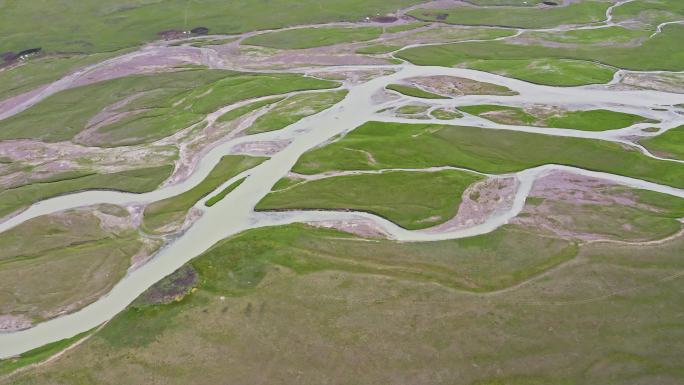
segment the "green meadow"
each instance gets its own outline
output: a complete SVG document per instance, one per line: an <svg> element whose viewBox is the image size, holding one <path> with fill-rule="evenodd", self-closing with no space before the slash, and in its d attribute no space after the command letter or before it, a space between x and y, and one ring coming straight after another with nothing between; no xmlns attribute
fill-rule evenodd
<svg viewBox="0 0 684 385"><path fill-rule="evenodd" d="M249 37L243 40L241 44L267 47L281 49L301 49L345 43L358 42L372 40L378 38L382 33L382 29L378 27L346 28L340 27L320 27L318 28L300 28L273 32L269 32Z"/></svg>
<svg viewBox="0 0 684 385"><path fill-rule="evenodd" d="M466 188L483 177L476 174L453 170L445 170L434 172L412 172L398 171L376 174L354 175L331 177L299 183L287 189L272 192L257 204L256 209L261 210L305 209L325 209L340 210L349 209L369 212L385 218L407 229L417 229L430 227L445 222L455 215L461 201L461 197Z"/></svg>
<svg viewBox="0 0 684 385"><path fill-rule="evenodd" d="M354 130L342 139L326 146L311 150L301 156L293 170L300 173L313 174L336 170L374 170L388 168L424 168L436 166L448 166L461 167L482 172L499 174L518 171L546 164L559 164L623 175L680 188L684 187L684 166L678 163L657 160L643 155L635 149L631 150L619 144L606 141L480 128L426 124L412 124L369 122Z"/></svg>

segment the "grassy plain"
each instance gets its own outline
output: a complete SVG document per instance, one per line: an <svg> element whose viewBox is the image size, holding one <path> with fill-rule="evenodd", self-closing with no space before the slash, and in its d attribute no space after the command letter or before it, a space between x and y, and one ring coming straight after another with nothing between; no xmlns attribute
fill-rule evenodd
<svg viewBox="0 0 684 385"><path fill-rule="evenodd" d="M378 38L383 32L382 28L378 27L344 28L346 27L320 27L316 28L301 28L265 33L246 38L241 43L245 45L252 45L280 49L301 49L345 43L358 42L372 40Z"/></svg>
<svg viewBox="0 0 684 385"><path fill-rule="evenodd" d="M308 116L316 114L328 108L341 101L346 96L348 91L344 90L339 91L307 93L292 96L278 103L266 113L255 120L253 124L245 132L251 134L277 130L284 128Z"/></svg>
<svg viewBox="0 0 684 385"><path fill-rule="evenodd" d="M111 123L91 128L89 133L77 139L84 144L108 147L153 142L200 121L207 114L223 106L247 99L301 90L336 87L337 83L290 74L254 74L217 70L188 69L181 71L163 74L130 76L63 91L49 97L25 111L0 122L0 140L26 138L54 142L72 139L87 128L90 119L115 102L129 101L112 112L119 114L119 119Z"/></svg>
<svg viewBox="0 0 684 385"><path fill-rule="evenodd" d="M592 29L585 29L571 30L559 32L525 32L522 36L546 41L570 44L585 44L585 45L610 43L618 45L622 43L628 43L637 41L648 37L651 32L635 29L630 29L619 26L611 26L611 27Z"/></svg>
<svg viewBox="0 0 684 385"><path fill-rule="evenodd" d="M142 228L146 231L152 233L161 233L166 232L170 224L178 225L183 222L189 209L193 206L201 199L206 196L228 180L238 174L248 169L255 167L266 159L262 157L255 157L236 155L228 155L223 157L204 180L194 187L187 191L176 196L152 203L145 208L143 217ZM173 227L175 230L178 226Z"/></svg>
<svg viewBox="0 0 684 385"><path fill-rule="evenodd" d="M273 97L261 101L257 101L231 110L224 114L219 117L217 121L221 122L225 122L234 120L260 108L274 104L284 99L284 97Z"/></svg>
<svg viewBox="0 0 684 385"><path fill-rule="evenodd" d="M21 65L10 67L0 71L0 100L29 91L41 85L57 80L75 69L99 62L121 54L125 54L126 50L111 52L102 54L59 56L55 57L41 57L27 61Z"/></svg>
<svg viewBox="0 0 684 385"><path fill-rule="evenodd" d="M522 28L545 28L554 27L559 25L589 23L597 22L605 19L605 13L610 3L599 1L581 1L567 6L542 8L534 7L517 7L483 8L462 6L449 9L416 9L409 12L411 16L427 21L439 21L452 24L484 26L500 26Z"/></svg>
<svg viewBox="0 0 684 385"><path fill-rule="evenodd" d="M637 21L639 26L645 29L651 30L655 30L659 24L666 22L681 20L684 18L684 3L677 0L643 0L623 4L613 11L613 17L615 22Z"/></svg>
<svg viewBox="0 0 684 385"><path fill-rule="evenodd" d="M370 55L379 54L383 54L395 51L402 47L397 45L375 44L377 45L371 45L357 49L355 53L364 54L372 54Z"/></svg>
<svg viewBox="0 0 684 385"><path fill-rule="evenodd" d="M417 87L405 85L397 84L390 84L385 87L389 90L395 91L404 95L420 98L429 99L448 99L448 97L436 94L431 92L425 91Z"/></svg>
<svg viewBox="0 0 684 385"><path fill-rule="evenodd" d="M669 130L657 136L643 139L639 143L655 154L670 158L684 160L684 126L680 126Z"/></svg>
<svg viewBox="0 0 684 385"><path fill-rule="evenodd" d="M455 118L460 118L464 115L459 112L446 109L435 109L429 114L433 117L437 119L448 120L457 119Z"/></svg>
<svg viewBox="0 0 684 385"><path fill-rule="evenodd" d="M556 86L578 86L592 84L602 84L611 81L616 70L613 68L592 62L567 59L538 58L534 59L518 59L470 60L460 63L469 68L493 73L537 84Z"/></svg>
<svg viewBox="0 0 684 385"><path fill-rule="evenodd" d="M517 171L545 164L560 164L624 175L680 188L684 187L684 168L681 164L653 159L612 142L580 138L562 137L502 130L496 130L471 127L369 122L354 130L342 139L326 146L312 150L302 155L293 170L300 173L312 174L335 170L358 170L392 168L423 168L435 166L454 166L490 173L504 173ZM374 161L370 163L368 153Z"/></svg>
<svg viewBox="0 0 684 385"><path fill-rule="evenodd" d="M682 71L684 67L684 52L676 49L684 36L684 25L669 25L663 28L663 32L637 46L631 47L616 45L580 45L569 47L554 47L531 43L527 44L513 44L501 41L479 42L468 42L464 43L411 48L399 52L396 56L420 65L436 65L447 66L464 65L469 66L472 61L486 60L505 61L496 66L499 70L503 69L501 64L507 64L517 60L528 61L527 66L530 61L542 59L549 60L573 59L599 63L620 68L635 70L651 70ZM528 68L528 73L535 68ZM485 61L482 65L488 65Z"/></svg>
<svg viewBox="0 0 684 385"><path fill-rule="evenodd" d="M237 181L236 181L225 188L215 195L210 198L205 202L205 206L211 207L220 201L224 198L231 192L242 184L246 178L243 178Z"/></svg>
<svg viewBox="0 0 684 385"><path fill-rule="evenodd" d="M226 34L336 21L358 21L367 16L386 13L419 2L415 0L399 0L391 2L376 0L305 0L296 2L279 0L265 2L212 0L200 2L190 2L183 0L152 1L148 0L115 0L104 3L91 1L60 3L21 4L10 2L0 2L0 35L4 37L0 43L0 52L38 47L50 52L103 52L139 45L147 41L158 39L158 32L172 29L185 30L200 26L208 27L211 33ZM44 23L34 18L39 14L50 23Z"/></svg>
<svg viewBox="0 0 684 385"><path fill-rule="evenodd" d="M0 314L20 316L36 322L61 314L75 311L108 292L125 274L132 262L132 257L143 250L143 244L137 231L130 225L111 226L102 222L101 215L108 215L113 221L130 221L129 212L117 205L90 206L87 210L72 210L34 218L0 234L0 277L4 288L0 293Z"/></svg>
<svg viewBox="0 0 684 385"><path fill-rule="evenodd" d="M9 379L14 384L108 384L154 382L169 384L216 384L228 377L242 383L289 383L293 375L287 371L296 369L300 383L363 384L394 383L397 377L426 384L569 384L681 383L684 339L679 315L684 307L677 299L683 287L681 251L684 246L683 239L648 246L596 243L579 247L566 241L531 234L510 226L489 235L462 240L425 243L402 243L360 240L331 230L315 230L298 226L252 230L222 242L191 263L200 276L197 291L170 305L129 307L88 340L53 363ZM510 288L499 292L479 294L451 289L448 285L474 291ZM554 266L559 266L523 285L513 286Z"/></svg>
<svg viewBox="0 0 684 385"><path fill-rule="evenodd" d="M558 236L562 235L569 238L614 240L628 242L646 242L664 239L681 231L682 223L679 219L684 216L684 199L646 190L632 189L617 185L602 185L598 184L589 190L575 189L571 186L563 186L539 196L528 197L524 210L515 220L516 224L524 225Z"/></svg>
<svg viewBox="0 0 684 385"><path fill-rule="evenodd" d="M301 183L287 189L270 193L257 204L256 209L261 210L298 209L325 209L340 210L349 209L369 212L383 217L407 229L417 229L430 227L444 222L455 216L461 201L461 197L466 188L483 177L475 174L452 170L432 172L413 172L397 171L373 174L330 177Z"/></svg>
<svg viewBox="0 0 684 385"><path fill-rule="evenodd" d="M486 118L495 122L505 124L514 124L571 129L590 131L601 131L619 129L639 123L652 123L653 121L638 115L602 109L581 111L557 111L527 110L517 107L494 105L475 105L459 107L461 111Z"/></svg>
<svg viewBox="0 0 684 385"><path fill-rule="evenodd" d="M162 182L170 176L173 170L173 165L136 169L113 173L81 173L77 174L69 173L62 178L58 176L50 180L34 183L0 191L0 218L39 201L60 195L81 191L97 189L104 190L113 190L139 193L151 191L158 187Z"/></svg>

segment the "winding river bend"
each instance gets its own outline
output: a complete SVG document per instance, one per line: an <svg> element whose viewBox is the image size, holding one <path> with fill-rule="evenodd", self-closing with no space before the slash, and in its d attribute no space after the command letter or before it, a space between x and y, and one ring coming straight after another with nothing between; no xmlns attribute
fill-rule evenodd
<svg viewBox="0 0 684 385"><path fill-rule="evenodd" d="M548 172L559 169L605 179L626 185L684 197L684 190L631 178L556 165L546 165L511 174L519 181L514 203L508 212L495 215L481 225L454 231L439 233L406 230L378 217L365 213L318 211L298 211L279 213L257 213L252 210L279 179L288 173L301 154L310 149L328 142L338 135L343 134L370 120L397 120L376 113L379 109L407 101L409 97L378 103L372 98L388 84L416 76L452 75L506 86L518 92L517 96L466 96L434 103L448 105L479 104L551 104L576 109L606 108L638 114L663 121L658 126L668 129L684 123L684 116L674 113L671 106L684 102L684 95L652 91L617 91L598 86L563 88L536 85L492 74L472 70L440 67L422 67L404 64L393 67L397 71L348 88L349 92L345 99L331 108L302 120L282 130L234 139L215 148L202 159L191 176L181 183L144 194L133 194L105 191L91 191L72 194L43 201L0 225L0 232L38 216L80 206L102 203L119 204L137 202L146 203L166 198L187 190L203 180L219 160L238 144L260 140L291 140L290 144L260 165L237 176L233 180L248 175L247 179L224 199L209 209L199 206L205 213L186 232L163 249L148 263L131 272L105 296L77 312L41 323L29 329L0 335L0 358L10 357L58 340L70 337L95 327L112 318L149 287L223 238L251 228L296 222L362 218L371 219L396 239L408 241L424 241L459 238L489 232L503 225L520 212L534 181ZM449 124L470 125L496 129L515 130L561 136L572 136L629 143L623 138L641 128L637 126L614 131L596 132L500 125L477 118L467 116ZM350 67L337 67L325 71L347 71ZM419 122L448 123L433 118ZM653 111L652 108L665 108L667 111Z"/></svg>

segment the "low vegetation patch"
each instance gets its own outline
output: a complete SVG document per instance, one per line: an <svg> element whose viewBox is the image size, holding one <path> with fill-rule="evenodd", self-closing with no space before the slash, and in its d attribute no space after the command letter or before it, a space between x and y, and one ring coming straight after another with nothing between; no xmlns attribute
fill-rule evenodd
<svg viewBox="0 0 684 385"><path fill-rule="evenodd" d="M602 109L582 111L567 111L541 106L536 106L525 108L496 105L474 105L459 107L461 111L488 119L501 124L532 125L531 126L560 128L590 131L603 131L624 128L639 123L655 123L657 122L638 115Z"/></svg>
<svg viewBox="0 0 684 385"><path fill-rule="evenodd" d="M373 122L368 122L348 134L342 139L323 147L311 150L301 156L292 171L305 174L313 174L337 170L360 170L394 168L424 168L436 166L450 166L466 168L488 173L503 173L519 171L544 164L561 164L618 174L681 188L684 187L684 168L681 164L653 159L617 143L582 138L560 137L538 134L471 127Z"/></svg>
<svg viewBox="0 0 684 385"><path fill-rule="evenodd" d="M680 126L675 128L668 130L661 134L656 136L640 140L640 143L650 151L661 156L676 159L684 160L684 126Z"/></svg>
<svg viewBox="0 0 684 385"><path fill-rule="evenodd" d="M173 164L164 166L136 169L113 173L80 173L76 174L70 173L66 174L64 178L56 177L50 180L38 182L0 191L0 217L10 214L42 200L73 192L89 190L113 190L138 193L148 192L155 189L170 176L173 170Z"/></svg>
<svg viewBox="0 0 684 385"><path fill-rule="evenodd" d="M249 113L264 107L272 105L284 99L284 97L273 97L275 98L270 98L260 101L255 102L233 109L222 115L216 120L219 122L227 122L232 121L241 117Z"/></svg>
<svg viewBox="0 0 684 385"><path fill-rule="evenodd" d="M563 82L562 77L553 72L563 72L571 77L565 81L565 85L577 84L584 79L605 76L611 69L606 66L635 70L653 70L680 71L684 70L684 53L676 49L684 34L684 25L668 25L663 28L662 32L636 46L604 45L592 45L552 46L534 43L526 44L515 44L502 41L470 42L410 48L399 52L397 56L419 65L435 65L448 66L463 65L492 72L500 71L504 74L508 71L512 76L529 79L536 72L545 73L544 77L538 77L536 82L547 84L558 84ZM553 68L549 72L542 67L549 63L554 65L559 71ZM543 80L551 77L555 83ZM587 62L580 65L577 60ZM568 61L564 59L573 59L576 61Z"/></svg>
<svg viewBox="0 0 684 385"><path fill-rule="evenodd" d="M339 91L308 93L304 93L292 96L278 103L266 113L255 120L253 124L246 130L246 134L253 134L281 129L297 122L305 117L316 114L331 107L342 100L347 95L348 91L344 90Z"/></svg>
<svg viewBox="0 0 684 385"><path fill-rule="evenodd" d="M547 28L567 24L574 24L598 22L604 19L606 10L609 5L605 2L589 0L575 3L562 7L550 7L546 8L534 7L510 7L492 8L470 7L465 6L448 9L416 9L409 12L410 15L421 20L442 22L463 25L478 25L501 26L520 28Z"/></svg>
<svg viewBox="0 0 684 385"><path fill-rule="evenodd" d="M246 178L243 178L236 181L228 186L220 192L213 196L205 202L205 206L210 207L214 205L223 199L231 192L242 184Z"/></svg>
<svg viewBox="0 0 684 385"><path fill-rule="evenodd" d="M20 318L33 323L78 310L108 292L124 275L133 262L133 257L137 255L142 259L155 250L149 243L147 247L134 227L129 212L121 207L108 205L99 205L41 216L27 221L0 234L0 278L6 287L0 294L0 315L7 315Z"/></svg>
<svg viewBox="0 0 684 385"><path fill-rule="evenodd" d="M460 112L447 109L439 108L432 111L431 111L430 115L435 118L437 119L446 120L450 120L460 118L464 116Z"/></svg>
<svg viewBox="0 0 684 385"><path fill-rule="evenodd" d="M390 84L385 87L389 90L395 91L404 95L420 98L431 99L448 99L448 97L436 94L431 92L425 91L417 87L405 85L397 84Z"/></svg>
<svg viewBox="0 0 684 385"><path fill-rule="evenodd" d="M301 183L286 190L272 192L256 205L257 210L308 209L358 210L371 212L386 218L407 229L417 229L430 227L444 222L456 215L463 193L468 186L483 178L477 174L452 170L431 172L417 172L395 171L376 174L354 175L330 177Z"/></svg>
<svg viewBox="0 0 684 385"><path fill-rule="evenodd" d="M241 44L260 46L281 49L300 49L331 45L343 43L366 41L378 38L382 33L382 28L378 27L364 27L358 28L336 27L317 27L315 28L301 28L265 33L249 37L243 40Z"/></svg>
<svg viewBox="0 0 684 385"><path fill-rule="evenodd" d="M187 69L182 71L152 75L136 75L93 84L63 91L49 97L29 109L0 122L0 140L27 138L53 142L72 140L86 145L107 147L147 143L163 138L200 121L208 114L224 106L244 100L295 91L336 87L339 83L306 77L295 74L253 74L219 70ZM98 124L90 120L104 112L115 117Z"/></svg>

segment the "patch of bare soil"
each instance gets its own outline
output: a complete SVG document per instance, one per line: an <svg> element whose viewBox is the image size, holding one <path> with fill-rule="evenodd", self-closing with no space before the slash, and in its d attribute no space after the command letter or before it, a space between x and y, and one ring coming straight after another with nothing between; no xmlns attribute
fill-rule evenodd
<svg viewBox="0 0 684 385"><path fill-rule="evenodd" d="M143 167L150 167L168 164L175 155L175 151L170 146L156 146L152 145L111 148L87 147L68 142L48 143L32 140L10 140L0 142L0 156L7 159L12 163L0 165L0 188L10 188L56 177L68 172L96 172L109 173L123 171Z"/></svg>
<svg viewBox="0 0 684 385"><path fill-rule="evenodd" d="M635 73L627 72L622 78L616 87L625 87L635 89L647 89L666 92L677 93L684 93L684 73Z"/></svg>
<svg viewBox="0 0 684 385"><path fill-rule="evenodd" d="M199 65L203 63L202 51L193 47L175 46L149 46L139 51L113 59L108 60L92 67L72 82L69 88L81 86L93 83L136 74L149 73L154 73L174 70L174 67L191 64Z"/></svg>
<svg viewBox="0 0 684 385"><path fill-rule="evenodd" d="M295 50L277 50L257 48L242 48L241 55L231 58L238 66L246 68L289 68L309 66L329 66L352 65L378 65L387 64L387 61L380 58L375 58L355 53L356 49L364 45L361 43L354 43L350 44L338 44L338 45Z"/></svg>
<svg viewBox="0 0 684 385"><path fill-rule="evenodd" d="M506 87L490 83L481 82L470 79L451 76L430 76L428 77L419 77L407 79L412 85L434 93L451 96L476 95L493 95L508 96L517 95L517 92L511 90Z"/></svg>
<svg viewBox="0 0 684 385"><path fill-rule="evenodd" d="M633 227L628 218L603 218L603 225L591 216L601 216L601 212L596 210L601 206L630 206L656 212L655 208L638 202L638 198L629 190L610 181L578 175L567 172L554 172L537 180L532 189L522 212L512 220L512 223L564 237L587 241L610 239L616 238L611 233L621 228L625 231L631 232ZM588 222L592 222L592 226L586 226ZM592 211L591 206L597 208Z"/></svg>
<svg viewBox="0 0 684 385"><path fill-rule="evenodd" d="M281 151L291 143L291 140L277 140L273 141L259 141L243 143L237 145L231 149L231 153L242 154L254 156L270 156Z"/></svg>
<svg viewBox="0 0 684 385"><path fill-rule="evenodd" d="M493 215L509 210L512 206L515 196L517 185L515 178L512 177L508 178L491 178L475 183L467 188L462 195L462 201L455 217L444 223L425 230L426 232L435 233L441 233L475 226L483 223Z"/></svg>
<svg viewBox="0 0 684 385"><path fill-rule="evenodd" d="M185 265L155 284L146 291L141 296L133 305L150 305L167 304L176 301L182 300L199 282L199 276L191 265Z"/></svg>
<svg viewBox="0 0 684 385"><path fill-rule="evenodd" d="M28 318L22 315L0 315L0 332L11 332L26 329L32 327L32 321Z"/></svg>
<svg viewBox="0 0 684 385"><path fill-rule="evenodd" d="M150 238L142 238L143 245L139 251L135 255L131 257L131 266L128 271L132 271L142 266L149 261L152 256L164 245L164 241L160 239Z"/></svg>
<svg viewBox="0 0 684 385"><path fill-rule="evenodd" d="M331 220L329 221L318 221L306 222L306 224L316 227L325 228L329 228L356 235L364 238L379 239L388 239L392 237L373 221L369 219L354 219L356 220L340 221Z"/></svg>
<svg viewBox="0 0 684 385"><path fill-rule="evenodd" d="M399 20L398 17L394 16L375 16L370 19L372 22L381 23L393 23Z"/></svg>

